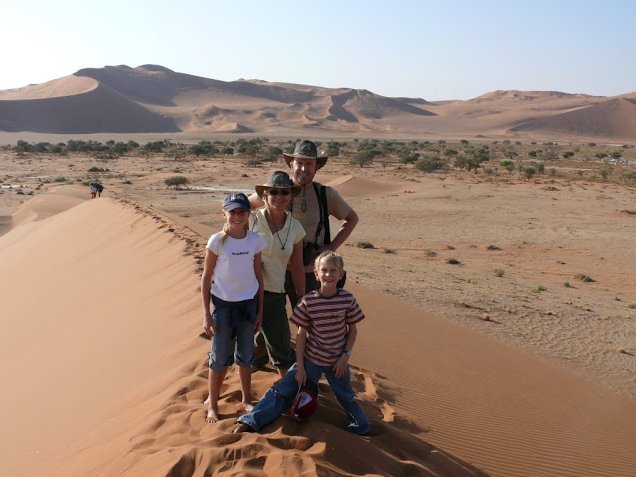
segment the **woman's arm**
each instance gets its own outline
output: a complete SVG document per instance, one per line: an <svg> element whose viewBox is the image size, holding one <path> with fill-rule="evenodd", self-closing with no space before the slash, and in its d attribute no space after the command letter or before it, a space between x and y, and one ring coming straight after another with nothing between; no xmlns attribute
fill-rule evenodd
<svg viewBox="0 0 636 477"><path fill-rule="evenodd" d="M294 244L293 252L290 258L290 269L297 296L299 300L305 295L305 276L303 260L303 240L301 239L298 243Z"/></svg>
<svg viewBox="0 0 636 477"><path fill-rule="evenodd" d="M259 285L257 297L258 303L255 327L254 329L257 330L260 326L262 322L264 301L264 285L262 271L261 252L254 255L254 272Z"/></svg>

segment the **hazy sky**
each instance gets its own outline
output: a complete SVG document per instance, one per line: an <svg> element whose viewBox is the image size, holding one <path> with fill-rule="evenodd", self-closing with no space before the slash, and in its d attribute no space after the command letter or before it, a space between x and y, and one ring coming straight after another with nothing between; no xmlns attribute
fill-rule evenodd
<svg viewBox="0 0 636 477"><path fill-rule="evenodd" d="M103 0L8 0L2 4L0 89L15 88L72 74L81 68L123 64L133 67L145 64L159 64L172 70L227 81L244 78L339 87L365 88L381 95L419 97L430 100L468 99L496 89L552 90L608 96L636 91L636 0L538 0L521 2L510 0L367 1L189 0Z"/></svg>

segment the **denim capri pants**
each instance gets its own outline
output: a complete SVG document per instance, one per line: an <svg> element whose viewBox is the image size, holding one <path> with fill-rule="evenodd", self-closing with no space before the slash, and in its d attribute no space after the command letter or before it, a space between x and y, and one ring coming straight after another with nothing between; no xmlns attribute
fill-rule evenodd
<svg viewBox="0 0 636 477"><path fill-rule="evenodd" d="M257 302L255 298L236 302L228 302L212 295L212 301L214 308L212 316L216 329L209 355L209 368L215 371L224 371L232 362L232 352L234 352L234 362L240 366L251 366L254 355L254 327L257 309Z"/></svg>

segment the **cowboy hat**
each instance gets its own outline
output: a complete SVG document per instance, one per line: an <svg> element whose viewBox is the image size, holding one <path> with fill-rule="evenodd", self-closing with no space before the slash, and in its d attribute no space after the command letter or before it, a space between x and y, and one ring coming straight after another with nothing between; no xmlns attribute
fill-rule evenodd
<svg viewBox="0 0 636 477"><path fill-rule="evenodd" d="M316 170L317 170L323 167L327 161L328 156L323 155L319 156L316 145L312 141L306 140L301 140L296 145L293 154L289 154L283 153L284 158L288 166L291 167L291 163L294 158L316 159Z"/></svg>
<svg viewBox="0 0 636 477"><path fill-rule="evenodd" d="M271 173L271 174L266 183L262 185L256 185L255 190L259 198L263 199L263 195L266 190L270 188L283 189L291 188L291 193L294 195L298 194L301 190L301 186L294 186L292 181L287 173L283 171L275 171Z"/></svg>

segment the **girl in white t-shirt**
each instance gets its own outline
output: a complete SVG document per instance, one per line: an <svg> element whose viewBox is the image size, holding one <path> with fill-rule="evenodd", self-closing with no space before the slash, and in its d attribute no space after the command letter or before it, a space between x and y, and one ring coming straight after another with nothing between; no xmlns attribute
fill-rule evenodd
<svg viewBox="0 0 636 477"><path fill-rule="evenodd" d="M218 401L220 390L234 351L234 361L239 367L243 406L248 412L251 408L251 368L254 352L254 334L262 322L263 298L263 280L261 266L261 252L266 246L265 240L258 234L248 230L248 218L250 214L250 205L247 196L242 193L231 193L225 197L222 210L225 220L223 231L212 235L208 241L201 286L204 315L203 327L206 334L213 337L209 359L209 390L207 422L217 422L219 418ZM215 310L211 313L211 300Z"/></svg>

